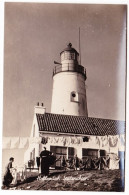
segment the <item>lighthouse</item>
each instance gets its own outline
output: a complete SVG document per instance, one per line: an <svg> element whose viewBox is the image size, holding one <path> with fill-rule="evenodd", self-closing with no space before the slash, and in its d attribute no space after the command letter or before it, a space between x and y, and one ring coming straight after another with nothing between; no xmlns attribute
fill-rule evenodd
<svg viewBox="0 0 129 195"><path fill-rule="evenodd" d="M124 158L125 148L124 144L125 128L125 122L107 119L88 117L87 107L86 92L85 84L86 78L86 71L84 67L79 62L79 53L73 48L70 42L67 47L60 53L61 58L61 62L55 62L56 66L54 67L53 74L53 87L52 98L51 113L46 112L46 110L42 103L40 106L38 103L34 110L34 115L29 143L29 146L25 153L24 157L24 161L27 165L29 161L35 166L37 166L37 160L44 147L51 151L56 157L57 161L51 166L55 169L58 168L62 169L62 163L64 158L70 162L70 159L74 159L75 155L86 165L85 167L93 169L99 168L101 166L105 169L119 169L119 162L118 160L119 158L121 163L120 167L124 167ZM71 167L71 164L67 164L68 168ZM110 158L110 163L108 163ZM74 166L71 168L75 168Z"/></svg>
<svg viewBox="0 0 129 195"><path fill-rule="evenodd" d="M51 113L58 114L81 116L89 117L88 116L87 106L86 89L85 85L86 77L86 70L83 66L79 64L79 53L73 48L71 43L69 43L65 49L60 53L61 63L55 62L55 64L58 64L54 67L53 74L53 83L52 96Z"/></svg>

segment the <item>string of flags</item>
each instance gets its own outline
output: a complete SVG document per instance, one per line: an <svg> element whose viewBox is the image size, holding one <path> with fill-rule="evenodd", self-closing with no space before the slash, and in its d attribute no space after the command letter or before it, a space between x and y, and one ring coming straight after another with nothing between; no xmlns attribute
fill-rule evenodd
<svg viewBox="0 0 129 195"><path fill-rule="evenodd" d="M20 149L29 147L30 144L60 144L64 146L68 146L72 144L77 145L79 145L78 146L86 143L87 142L93 143L93 144L97 145L102 148L103 147L109 147L113 148L118 147L123 150L124 150L125 144L125 135L116 135L114 136L88 136L88 138L86 142L84 142L84 137L68 136L70 137L62 136L51 136L33 137L3 137L3 149L13 149L18 148Z"/></svg>
<svg viewBox="0 0 129 195"><path fill-rule="evenodd" d="M17 148L21 149L25 148L24 149L29 147L29 145L34 143L35 144L40 144L41 142L41 137L3 137L2 142L2 148L5 149L19 149Z"/></svg>

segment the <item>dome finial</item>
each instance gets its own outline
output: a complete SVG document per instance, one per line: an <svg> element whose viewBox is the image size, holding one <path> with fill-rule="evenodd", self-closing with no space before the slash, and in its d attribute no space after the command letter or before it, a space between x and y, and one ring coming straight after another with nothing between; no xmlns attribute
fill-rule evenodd
<svg viewBox="0 0 129 195"><path fill-rule="evenodd" d="M72 46L72 44L70 42L67 46L71 48Z"/></svg>

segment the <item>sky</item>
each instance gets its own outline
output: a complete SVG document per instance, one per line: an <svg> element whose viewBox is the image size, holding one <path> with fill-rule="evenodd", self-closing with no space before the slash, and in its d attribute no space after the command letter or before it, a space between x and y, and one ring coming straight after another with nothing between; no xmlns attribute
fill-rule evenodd
<svg viewBox="0 0 129 195"><path fill-rule="evenodd" d="M54 66L54 60L60 62L60 53L70 41L77 52L79 47L79 26L81 30L81 62L87 71L86 90L87 96L88 116L92 117L119 120L125 120L125 87L126 65L126 6L122 5L76 4L58 4L36 3L5 3L4 46L4 85L3 136L29 136L30 134L34 112L34 107L37 102L43 102L47 112L50 112L52 92L52 74Z"/></svg>

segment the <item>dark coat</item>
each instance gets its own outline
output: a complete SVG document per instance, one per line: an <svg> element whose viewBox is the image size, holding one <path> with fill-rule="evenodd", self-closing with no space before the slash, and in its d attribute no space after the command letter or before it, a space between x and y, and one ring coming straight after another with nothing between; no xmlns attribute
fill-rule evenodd
<svg viewBox="0 0 129 195"><path fill-rule="evenodd" d="M12 182L13 178L12 173L11 175L12 162L9 162L6 168L3 181L3 185L10 186L8 185Z"/></svg>

